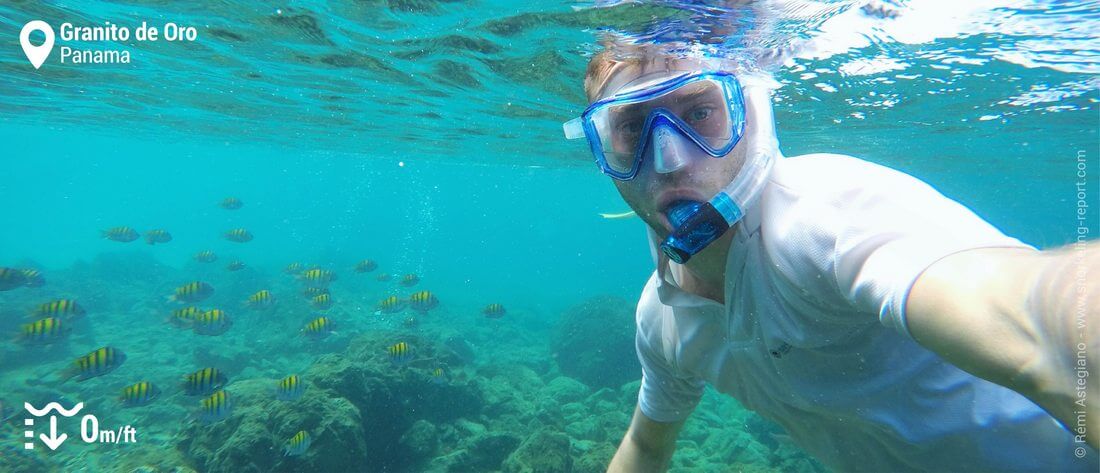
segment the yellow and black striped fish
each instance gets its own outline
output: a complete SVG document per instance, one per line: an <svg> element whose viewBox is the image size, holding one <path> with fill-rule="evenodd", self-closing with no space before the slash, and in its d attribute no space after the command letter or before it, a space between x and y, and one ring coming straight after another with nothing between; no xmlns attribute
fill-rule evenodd
<svg viewBox="0 0 1100 473"><path fill-rule="evenodd" d="M165 230L161 229L154 229L146 232L145 236L145 240L147 244L152 245L159 243L166 243L172 241L172 235Z"/></svg>
<svg viewBox="0 0 1100 473"><path fill-rule="evenodd" d="M240 271L246 267L245 263L239 260L234 260L227 264L226 269L232 272Z"/></svg>
<svg viewBox="0 0 1100 473"><path fill-rule="evenodd" d="M238 229L233 229L226 232L223 235L225 239L234 242L243 243L251 241L253 239L253 235L246 229L242 228L236 228Z"/></svg>
<svg viewBox="0 0 1100 473"><path fill-rule="evenodd" d="M387 350L391 362L398 364L404 364L411 360L412 356L412 352L410 347L407 342L402 341L390 346Z"/></svg>
<svg viewBox="0 0 1100 473"><path fill-rule="evenodd" d="M213 423L224 419L231 415L232 411L232 403L228 393L223 390L219 390L200 401L200 408L199 419L205 423Z"/></svg>
<svg viewBox="0 0 1100 473"><path fill-rule="evenodd" d="M319 295L325 294L329 294L328 288L322 287L307 287L303 289L302 293L306 298L311 299Z"/></svg>
<svg viewBox="0 0 1100 473"><path fill-rule="evenodd" d="M292 374L279 381L276 390L276 399L283 401L290 401L298 399L304 394L305 389L305 385L297 374Z"/></svg>
<svg viewBox="0 0 1100 473"><path fill-rule="evenodd" d="M412 294L409 298L409 303L411 308L419 312L424 313L438 306L439 302L435 295L429 291L423 290Z"/></svg>
<svg viewBox="0 0 1100 473"><path fill-rule="evenodd" d="M378 313L392 314L401 312L406 306L406 302L395 295L391 295L385 299L381 300L376 307Z"/></svg>
<svg viewBox="0 0 1100 473"><path fill-rule="evenodd" d="M437 367L432 370L430 377L430 381L435 384L444 384L447 382L447 378L445 370L441 367Z"/></svg>
<svg viewBox="0 0 1100 473"><path fill-rule="evenodd" d="M169 322L175 326L181 328L191 328L194 322L203 311L195 306L186 307L174 310L169 318Z"/></svg>
<svg viewBox="0 0 1100 473"><path fill-rule="evenodd" d="M135 407L149 404L159 396L160 392L159 388L148 381L142 381L123 388L119 399L125 407Z"/></svg>
<svg viewBox="0 0 1100 473"><path fill-rule="evenodd" d="M75 376L79 382L109 373L120 366L125 361L126 357L122 351L109 346L104 346L74 360L70 366L61 374L61 380L66 381Z"/></svg>
<svg viewBox="0 0 1100 473"><path fill-rule="evenodd" d="M284 273L294 275L300 275L302 271L303 265L298 262L293 262L289 264L284 268Z"/></svg>
<svg viewBox="0 0 1100 473"><path fill-rule="evenodd" d="M176 288L175 293L171 299L180 302L198 302L211 296L215 289L208 283L200 281L193 281Z"/></svg>
<svg viewBox="0 0 1100 473"><path fill-rule="evenodd" d="M419 276L415 274L406 274L401 278L400 283L402 286L409 287L416 285L420 280Z"/></svg>
<svg viewBox="0 0 1100 473"><path fill-rule="evenodd" d="M185 394L190 396L207 395L225 386L228 382L228 378L217 368L207 367L186 375L183 382L183 387Z"/></svg>
<svg viewBox="0 0 1100 473"><path fill-rule="evenodd" d="M63 320L52 317L48 317L26 324L22 325L21 336L21 341L34 344L48 344L58 341L64 337L69 331L67 325Z"/></svg>
<svg viewBox="0 0 1100 473"><path fill-rule="evenodd" d="M4 267L0 267L0 291L5 291L14 289L25 286L27 282L25 273L19 269Z"/></svg>
<svg viewBox="0 0 1100 473"><path fill-rule="evenodd" d="M225 333L232 325L230 318L226 312L220 309L212 309L202 313L196 317L192 326L194 332L199 335L216 336Z"/></svg>
<svg viewBox="0 0 1100 473"><path fill-rule="evenodd" d="M392 276L388 273L381 273L377 275L375 279L380 282L386 282L391 280Z"/></svg>
<svg viewBox="0 0 1100 473"><path fill-rule="evenodd" d="M311 437L309 433L305 431L300 431L288 440L284 448L284 456L301 456L306 452L311 444Z"/></svg>
<svg viewBox="0 0 1100 473"><path fill-rule="evenodd" d="M263 289L251 295L246 302L249 307L255 309L268 309L274 307L277 301L274 295L268 289Z"/></svg>
<svg viewBox="0 0 1100 473"><path fill-rule="evenodd" d="M46 281L40 271L33 269L21 269L25 279L25 286L30 287L39 287L44 285ZM0 267L0 271L4 270ZM0 282L0 286L2 286L2 282Z"/></svg>
<svg viewBox="0 0 1100 473"><path fill-rule="evenodd" d="M193 255L193 259L198 262L207 263L215 262L217 259L216 253L211 250L203 250Z"/></svg>
<svg viewBox="0 0 1100 473"><path fill-rule="evenodd" d="M243 202L239 198L233 197L226 197L221 201L220 206L224 209L231 210L235 210L239 209L243 206Z"/></svg>
<svg viewBox="0 0 1100 473"><path fill-rule="evenodd" d="M318 268L312 268L301 273L301 279L310 285L317 286L323 286L337 279L336 274L330 271Z"/></svg>
<svg viewBox="0 0 1100 473"><path fill-rule="evenodd" d="M377 263L374 261L369 259L365 259L356 264L355 268L356 272L362 273L374 271L377 267Z"/></svg>
<svg viewBox="0 0 1100 473"><path fill-rule="evenodd" d="M87 312L73 300L69 299L61 299L49 302L40 305L35 311L35 315L43 317L59 317L71 320L84 316Z"/></svg>
<svg viewBox="0 0 1100 473"><path fill-rule="evenodd" d="M302 331L303 334L310 337L318 338L323 337L332 332L333 326L331 319L324 317L319 317L306 324Z"/></svg>
<svg viewBox="0 0 1100 473"><path fill-rule="evenodd" d="M103 238L119 242L131 242L139 238L139 233L132 228L125 226L115 227L100 232Z"/></svg>
<svg viewBox="0 0 1100 473"><path fill-rule="evenodd" d="M494 303L486 306L481 312L488 318L500 318L506 315L506 311L503 305L498 303Z"/></svg>
<svg viewBox="0 0 1100 473"><path fill-rule="evenodd" d="M311 299L311 304L315 309L322 310L326 310L332 307L333 302L329 294L319 294Z"/></svg>

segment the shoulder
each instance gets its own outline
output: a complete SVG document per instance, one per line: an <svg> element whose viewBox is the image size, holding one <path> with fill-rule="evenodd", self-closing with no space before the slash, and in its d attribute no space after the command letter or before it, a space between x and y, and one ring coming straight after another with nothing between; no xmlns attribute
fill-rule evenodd
<svg viewBox="0 0 1100 473"><path fill-rule="evenodd" d="M645 285L637 305L636 312L637 343L652 346L659 346L662 341L660 320L665 307L659 298L657 288L658 284L657 280L658 276L655 270Z"/></svg>
<svg viewBox="0 0 1100 473"><path fill-rule="evenodd" d="M891 168L846 155L819 153L779 159L761 198L761 232L764 249L775 270L794 286L825 300L842 301L850 289L843 275L858 270L872 253L892 242L906 240L917 246L934 246L935 241L946 238L962 241L973 240L975 235L996 234L995 230L964 206L944 196L931 186L917 178Z"/></svg>
<svg viewBox="0 0 1100 473"><path fill-rule="evenodd" d="M933 191L931 187L914 177L897 170L848 155L825 153L815 153L779 159L776 163L771 179L771 190L773 194L800 197L813 197L819 202L836 205L847 203L846 199L861 194L889 192L893 193L916 190L921 191Z"/></svg>

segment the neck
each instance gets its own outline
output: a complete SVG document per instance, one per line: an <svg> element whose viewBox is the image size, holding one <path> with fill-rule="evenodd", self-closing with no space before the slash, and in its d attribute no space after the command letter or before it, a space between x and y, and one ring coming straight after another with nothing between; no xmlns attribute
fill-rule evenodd
<svg viewBox="0 0 1100 473"><path fill-rule="evenodd" d="M713 242L691 259L684 267L685 281L681 282L682 288L686 291L715 301L724 305L726 263L734 231L732 230L726 232L723 236Z"/></svg>

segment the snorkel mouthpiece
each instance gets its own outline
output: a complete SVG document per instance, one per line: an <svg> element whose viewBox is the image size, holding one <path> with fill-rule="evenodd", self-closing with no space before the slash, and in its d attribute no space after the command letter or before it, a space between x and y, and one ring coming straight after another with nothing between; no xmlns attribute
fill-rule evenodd
<svg viewBox="0 0 1100 473"><path fill-rule="evenodd" d="M674 204L666 214L675 229L661 245L661 250L670 260L679 264L685 264L689 259L721 236L743 216L740 209L725 192L720 192L710 202L702 203L690 201L682 201Z"/></svg>
<svg viewBox="0 0 1100 473"><path fill-rule="evenodd" d="M673 203L665 214L674 228L680 228L684 223L702 207L703 203L690 200L681 200Z"/></svg>

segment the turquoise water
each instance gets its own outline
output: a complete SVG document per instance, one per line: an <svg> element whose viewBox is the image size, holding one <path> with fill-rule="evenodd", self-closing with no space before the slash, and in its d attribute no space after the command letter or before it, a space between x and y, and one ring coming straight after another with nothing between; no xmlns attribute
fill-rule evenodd
<svg viewBox="0 0 1100 473"><path fill-rule="evenodd" d="M0 292L0 329L15 336L33 308L57 298L76 299L88 312L65 341L47 346L2 345L0 391L4 409L47 397L86 402L106 425L133 424L142 437L133 445L67 444L55 451L24 452L18 415L3 427L3 468L129 471L143 464L163 472L179 466L214 471L253 463L260 471L335 468L400 471L444 468L513 469L533 431L567 432L564 454L577 472L605 460L629 421L631 387L579 385L564 366L562 333L576 335L570 311L594 297L615 297L632 304L653 267L638 219L606 220L598 215L629 210L580 144L562 139L561 124L584 110L583 67L606 26L652 41L687 25L714 25L722 12L686 8L673 2L592 6L589 2L378 0L259 5L250 3L88 2L77 5L17 2L0 5L0 197L0 266L39 269L46 285ZM820 151L849 154L913 173L1023 242L1049 249L1075 240L1079 156L1094 184L1100 172L1097 63L1099 8L1088 2L1025 2L997 9L980 6L934 23L922 20L939 2L899 2L895 23L845 23L859 15L859 2L819 2L776 6L764 32L737 39L784 52L768 67L779 81L775 109L781 147L787 156ZM730 463L750 469L824 469L784 442L779 432L724 398L709 397L686 431L673 468L702 471ZM195 42L63 42L75 48L128 50L130 64L62 64L57 50L40 69L31 68L17 43L21 26L32 19L90 25L176 22L197 27ZM234 327L220 337L200 336L164 323L175 305L163 301L176 287L191 280L209 281L217 292L201 306L227 309ZM210 363L231 374L227 391L242 393L233 417L211 427L194 421L199 399L178 393L179 377ZM123 349L128 359L117 371L85 382L57 384L50 378L75 358L105 344ZM318 312L300 295L301 283L282 269L292 261L336 271L333 308ZM359 363L405 390L372 405L348 390L331 367ZM377 300L422 289L433 291L441 303L410 328L402 315L375 315ZM260 391L293 371L334 383L311 386L301 405L278 403ZM250 416L285 412L312 428L314 442L304 457L281 458L282 443L299 429L291 421L249 425ZM98 232L114 226L169 230L174 240L154 246L105 240ZM343 400L357 406L367 439L357 445L325 423ZM165 391L152 405L122 410L114 399L123 385L148 378ZM384 347L403 340L436 357L423 366L389 366ZM304 323L323 313L338 323L337 331L316 344L298 334ZM259 289L270 289L280 300L274 312L254 313L239 304ZM418 419L431 423L438 446L423 449L409 439ZM378 272L420 275L413 289L374 279ZM629 308L608 320L626 332L626 360L633 358ZM244 245L223 239L222 232L247 227L256 237ZM448 384L423 383L434 364L447 366ZM458 463L455 452L495 452L482 462ZM480 313L491 302L507 306L508 316L491 320ZM370 460L348 463L335 453L362 448ZM473 396L477 410L454 410L446 401ZM375 273L357 274L352 268L365 257L379 263ZM600 368L630 378L636 367L614 363ZM218 254L216 263L198 263L192 255L207 249ZM239 211L218 207L230 195L245 202ZM600 333L589 346L623 347ZM258 428L261 441L245 442L240 429ZM597 429L576 419L610 415ZM475 443L488 432L504 435L498 443ZM230 273L224 266L238 258L248 269Z"/></svg>

